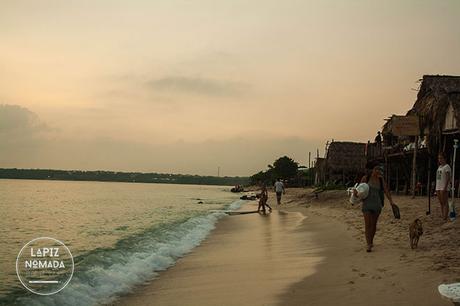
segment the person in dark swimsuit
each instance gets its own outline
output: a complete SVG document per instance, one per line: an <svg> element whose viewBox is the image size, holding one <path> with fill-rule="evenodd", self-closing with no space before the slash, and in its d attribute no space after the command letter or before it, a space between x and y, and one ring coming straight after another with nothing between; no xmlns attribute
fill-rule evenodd
<svg viewBox="0 0 460 306"><path fill-rule="evenodd" d="M266 205L271 213L272 209L267 203L268 199L268 192L266 187L265 184L261 186L263 187L262 188L260 196L258 208L258 212L263 212L263 214L266 214Z"/></svg>
<svg viewBox="0 0 460 306"><path fill-rule="evenodd" d="M362 210L365 224L365 234L367 245L366 251L371 253L373 246L373 240L376 232L378 219L383 207L384 201L384 195L386 195L391 205L394 205L390 192L384 179L383 178L383 168L377 164L372 163L372 164L367 165L368 170L368 174L362 177L361 182L369 184L369 193L366 199L363 200Z"/></svg>

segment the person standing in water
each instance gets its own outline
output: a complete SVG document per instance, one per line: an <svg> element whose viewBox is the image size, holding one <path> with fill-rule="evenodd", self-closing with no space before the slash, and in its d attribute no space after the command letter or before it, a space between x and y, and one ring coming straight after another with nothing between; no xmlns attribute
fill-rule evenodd
<svg viewBox="0 0 460 306"><path fill-rule="evenodd" d="M378 219L384 204L384 195L386 195L391 205L395 205L392 199L390 192L384 179L383 178L383 168L377 164L372 163L367 165L368 173L361 178L361 183L367 183L369 186L369 194L363 201L362 209L365 226L365 236L367 244L366 252L371 252L373 247L373 242L377 227ZM357 191L354 189L355 196L357 196Z"/></svg>
<svg viewBox="0 0 460 306"><path fill-rule="evenodd" d="M283 193L285 193L285 190L284 185L279 178L278 178L274 185L274 187L277 199L277 204L280 205L281 203L281 198Z"/></svg>
<svg viewBox="0 0 460 306"><path fill-rule="evenodd" d="M438 162L439 166L437 170L436 177L436 193L441 206L441 216L445 222L448 220L448 210L449 212L448 203L448 197L449 187L451 179L451 168L446 162L445 155L442 153L438 153Z"/></svg>
<svg viewBox="0 0 460 306"><path fill-rule="evenodd" d="M266 210L265 207L266 205L271 213L272 209L268 204L267 202L268 200L268 192L264 183L262 186L262 189L260 195L259 203L258 208L258 212L260 212L262 208L263 215L264 214L266 214Z"/></svg>

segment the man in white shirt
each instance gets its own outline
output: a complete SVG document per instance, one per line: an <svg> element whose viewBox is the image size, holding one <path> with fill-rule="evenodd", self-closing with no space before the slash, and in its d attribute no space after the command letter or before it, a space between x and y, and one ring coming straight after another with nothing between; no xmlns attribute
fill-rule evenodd
<svg viewBox="0 0 460 306"><path fill-rule="evenodd" d="M277 204L280 205L281 203L281 198L283 193L285 193L285 191L284 184L279 180L281 179L277 179L277 180L274 185L275 190L277 199Z"/></svg>
<svg viewBox="0 0 460 306"><path fill-rule="evenodd" d="M441 207L441 215L445 222L448 220L448 213L449 209L448 204L448 194L449 186L451 179L451 168L446 162L445 157L443 153L439 153L438 158L439 167L438 167L436 175L436 193L440 203Z"/></svg>

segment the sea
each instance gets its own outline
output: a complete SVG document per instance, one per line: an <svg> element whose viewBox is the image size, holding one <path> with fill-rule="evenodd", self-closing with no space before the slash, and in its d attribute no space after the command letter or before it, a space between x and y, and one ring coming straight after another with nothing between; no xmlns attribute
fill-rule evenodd
<svg viewBox="0 0 460 306"><path fill-rule="evenodd" d="M0 305L56 306L75 305L100 305L112 303L119 297L133 290L136 286L161 277L159 273L174 265L177 260L187 254L202 242L214 228L219 219L226 216L224 211L237 209L244 203L226 186L217 186L100 182L29 180L16 180L0 179ZM21 248L31 240L40 237L50 237L63 242L72 253L75 264L73 277L66 287L56 294L44 296L31 293L23 287L16 273L16 260Z"/></svg>

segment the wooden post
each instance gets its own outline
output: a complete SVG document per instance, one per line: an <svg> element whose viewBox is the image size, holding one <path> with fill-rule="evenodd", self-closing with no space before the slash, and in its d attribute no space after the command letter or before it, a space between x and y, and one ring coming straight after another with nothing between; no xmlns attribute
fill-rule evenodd
<svg viewBox="0 0 460 306"><path fill-rule="evenodd" d="M428 205L428 210L426 211L426 215L429 215L431 212L431 157L429 154L428 168L427 186Z"/></svg>
<svg viewBox="0 0 460 306"><path fill-rule="evenodd" d="M316 183L317 185L322 184L323 184L324 166L323 169L316 168L318 169L320 173L319 173L320 175L318 177L318 181ZM319 150L317 147L317 151L316 162L317 164L319 157ZM316 173L316 171L314 172ZM318 174L314 174L316 175ZM315 165L316 166L316 163Z"/></svg>
<svg viewBox="0 0 460 306"><path fill-rule="evenodd" d="M453 148L454 148L453 158L452 165L452 177L451 182L452 200L452 205L456 204L455 203L455 173L456 155L459 140L458 139L454 139L454 144Z"/></svg>
<svg viewBox="0 0 460 306"><path fill-rule="evenodd" d="M442 151L445 155L446 153L445 154L446 145L446 135L443 135L443 147Z"/></svg>
<svg viewBox="0 0 460 306"><path fill-rule="evenodd" d="M416 136L415 142L415 146L413 154L412 169L412 181L411 179L412 198L415 198L416 179L416 162L418 146L418 142L419 136Z"/></svg>
<svg viewBox="0 0 460 306"><path fill-rule="evenodd" d="M386 173L385 178L385 183L386 181L388 185L388 189L391 190L390 173L390 168L388 163L388 159L386 155L385 157L385 169Z"/></svg>

